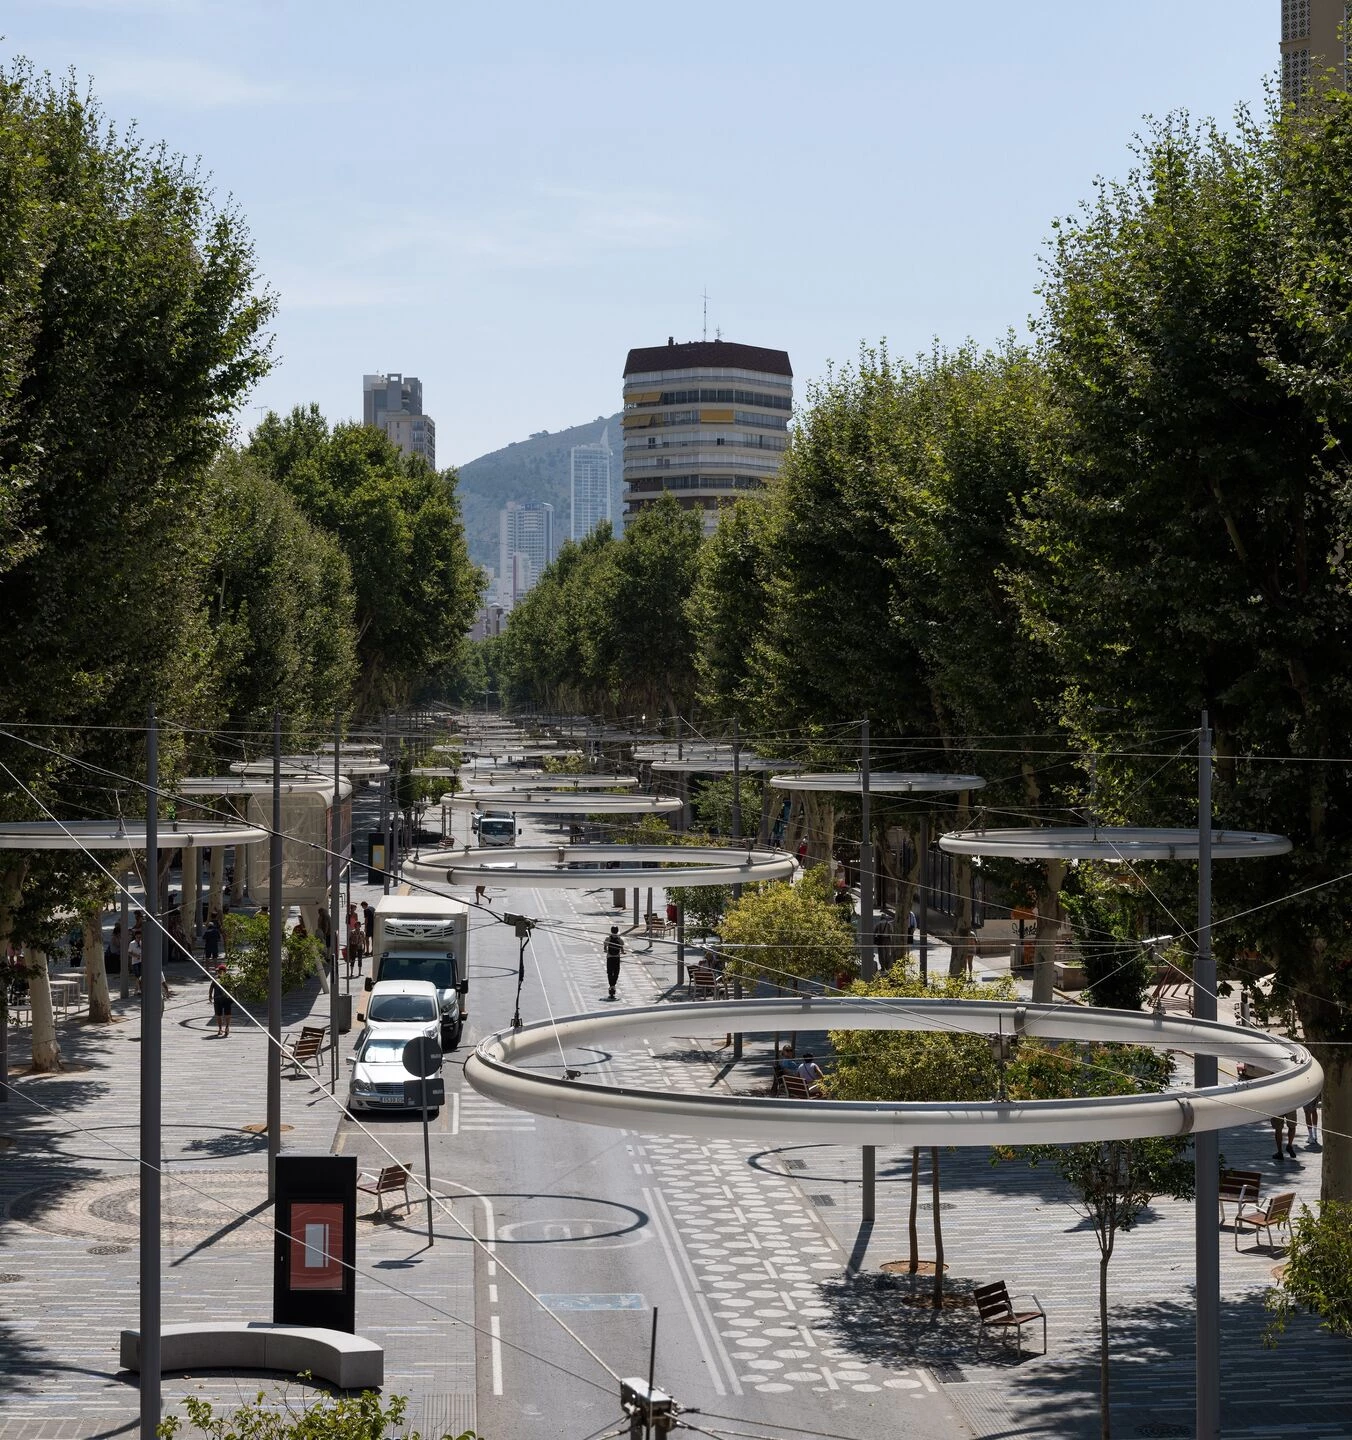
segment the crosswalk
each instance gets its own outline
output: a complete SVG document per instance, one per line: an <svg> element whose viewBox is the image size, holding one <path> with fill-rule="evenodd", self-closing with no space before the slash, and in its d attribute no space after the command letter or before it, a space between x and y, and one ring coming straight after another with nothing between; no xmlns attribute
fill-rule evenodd
<svg viewBox="0 0 1352 1440"><path fill-rule="evenodd" d="M530 1132L535 1129L536 1117L530 1113L514 1109L480 1096L468 1087L454 1096L453 1132Z"/></svg>

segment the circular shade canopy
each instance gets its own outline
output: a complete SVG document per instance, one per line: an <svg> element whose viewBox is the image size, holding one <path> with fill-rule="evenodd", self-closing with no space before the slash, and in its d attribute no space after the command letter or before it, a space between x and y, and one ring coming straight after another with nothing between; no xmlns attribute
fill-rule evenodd
<svg viewBox="0 0 1352 1440"><path fill-rule="evenodd" d="M0 825L0 849L18 850L145 851L146 847L146 822L142 819L96 820L8 822ZM159 849L199 848L260 842L269 839L269 831L249 826L205 820L161 820L158 831Z"/></svg>
<svg viewBox="0 0 1352 1440"><path fill-rule="evenodd" d="M465 1074L478 1093L520 1109L567 1120L658 1134L745 1138L769 1144L814 1143L913 1146L1054 1144L1192 1133L1252 1124L1255 1119L1288 1112L1320 1092L1323 1071L1303 1047L1282 1038L1218 1023L1126 1011L994 1001L920 1000L847 996L666 1005L571 1016L500 1033L482 1040L465 1065ZM1054 1042L1077 1041L1132 1043L1247 1061L1268 1072L1262 1078L1186 1091L1046 1101L909 1103L782 1099L633 1088L555 1078L540 1072L566 1055L584 1074L597 1057L632 1044L724 1032L799 1032L827 1029L914 1030L1009 1036L1018 1033Z"/></svg>
<svg viewBox="0 0 1352 1440"><path fill-rule="evenodd" d="M656 759L649 762L652 770L664 773L729 773L736 769L746 773L771 771L782 767L784 761L748 756L741 756L735 765L730 750L725 754L692 754L688 752L681 758L677 758L674 748L668 758Z"/></svg>
<svg viewBox="0 0 1352 1440"><path fill-rule="evenodd" d="M238 775L202 777L191 777L175 782L173 789L175 794L190 798L266 795L272 792L272 781L270 773L267 777ZM334 788L332 779L283 773L280 782L281 794L312 794L331 797ZM351 793L351 782L344 778L338 787L344 798Z"/></svg>
<svg viewBox="0 0 1352 1440"><path fill-rule="evenodd" d="M572 792L634 789L640 783L635 776L619 776L550 774L536 775L507 771L496 775L466 773L464 777L469 784L472 793L485 796L509 795L524 792ZM413 774L430 774L434 772L414 770ZM462 773L453 771L437 773Z"/></svg>
<svg viewBox="0 0 1352 1440"><path fill-rule="evenodd" d="M282 774L331 778L334 766L332 755L291 755L280 757ZM338 763L339 771L348 776L375 776L389 773L390 766L376 757L339 755ZM233 762L230 767L232 773L243 775L271 775L273 762L270 758L261 760Z"/></svg>
<svg viewBox="0 0 1352 1440"><path fill-rule="evenodd" d="M488 789L459 792L449 796L449 803L456 808L465 809L497 804L518 814L547 815L551 814L572 815L583 813L591 815L656 814L676 812L682 810L682 802L676 797L599 794L588 792L553 794L506 792Z"/></svg>
<svg viewBox="0 0 1352 1440"><path fill-rule="evenodd" d="M784 852L712 847L604 845L577 845L504 850L496 848L431 853L414 862L405 862L405 874L420 881L456 885L476 884L486 876L505 886L589 889L598 885L618 887L659 883L679 885L743 884L788 878L796 868L794 858Z"/></svg>
<svg viewBox="0 0 1352 1440"><path fill-rule="evenodd" d="M871 794L894 794L959 792L984 788L986 782L979 776L896 772L870 772L869 789ZM861 774L856 771L831 773L799 773L773 776L769 782L772 788L791 791L861 793Z"/></svg>
<svg viewBox="0 0 1352 1440"><path fill-rule="evenodd" d="M1025 860L1039 859L1124 861L1197 860L1199 853L1200 831L1189 829L1098 826L1007 829L952 832L939 838L940 848L948 853ZM1212 830L1212 859L1237 859L1285 854L1293 847L1287 837L1264 833Z"/></svg>

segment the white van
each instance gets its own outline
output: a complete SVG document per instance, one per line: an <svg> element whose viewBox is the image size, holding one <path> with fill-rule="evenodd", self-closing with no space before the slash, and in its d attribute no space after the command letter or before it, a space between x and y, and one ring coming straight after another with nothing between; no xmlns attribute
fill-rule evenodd
<svg viewBox="0 0 1352 1440"><path fill-rule="evenodd" d="M467 1012L467 977L468 906L449 897L425 895L384 895L376 901L373 938L373 974L364 982L367 990L384 981L430 981L436 988L440 1011L441 1047L446 1053L458 1046Z"/></svg>

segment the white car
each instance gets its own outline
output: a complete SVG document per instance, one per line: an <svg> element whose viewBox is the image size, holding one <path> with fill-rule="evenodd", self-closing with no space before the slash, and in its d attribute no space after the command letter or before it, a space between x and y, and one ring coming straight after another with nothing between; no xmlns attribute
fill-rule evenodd
<svg viewBox="0 0 1352 1440"><path fill-rule="evenodd" d="M420 1108L421 1100L418 1078L403 1065L403 1051L408 1042L427 1035L426 1027L421 1024L383 1023L364 1031L350 1060L352 1067L347 1106L351 1111ZM441 1095L440 1076L428 1082L437 1084L437 1095Z"/></svg>
<svg viewBox="0 0 1352 1440"><path fill-rule="evenodd" d="M420 1032L439 1040L441 1028L441 1008L437 987L429 980L399 980L395 981L378 981L367 994L364 1021L369 1030L388 1026L420 1026Z"/></svg>

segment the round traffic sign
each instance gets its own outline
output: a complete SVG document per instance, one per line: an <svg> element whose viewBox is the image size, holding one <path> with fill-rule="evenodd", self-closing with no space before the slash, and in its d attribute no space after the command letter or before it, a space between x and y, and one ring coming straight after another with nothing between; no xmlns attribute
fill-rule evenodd
<svg viewBox="0 0 1352 1440"><path fill-rule="evenodd" d="M442 1052L436 1040L428 1036L420 1036L409 1041L405 1046L402 1053L402 1059L405 1069L412 1074L421 1077L427 1077L437 1074L442 1068Z"/></svg>

